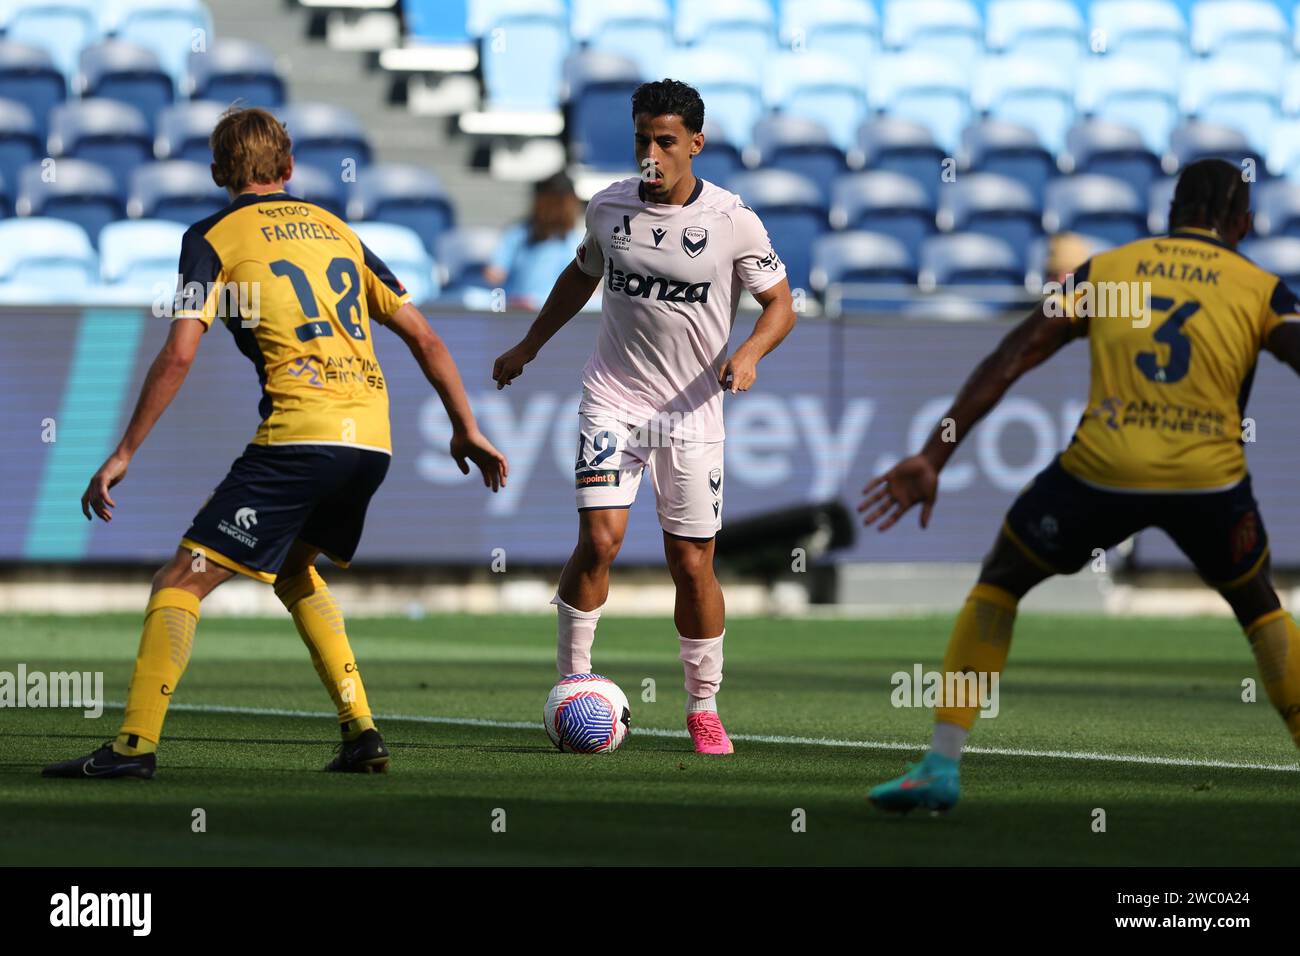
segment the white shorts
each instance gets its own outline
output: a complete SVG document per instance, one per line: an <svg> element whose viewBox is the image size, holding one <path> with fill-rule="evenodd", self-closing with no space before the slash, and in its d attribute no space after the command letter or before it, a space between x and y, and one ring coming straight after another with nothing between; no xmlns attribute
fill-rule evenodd
<svg viewBox="0 0 1300 956"><path fill-rule="evenodd" d="M721 528L724 443L684 441L637 429L613 416L596 411L580 412L580 435L574 475L578 510L629 508L634 501L645 469L650 469L660 524L664 531L677 536L706 539L714 536Z"/></svg>

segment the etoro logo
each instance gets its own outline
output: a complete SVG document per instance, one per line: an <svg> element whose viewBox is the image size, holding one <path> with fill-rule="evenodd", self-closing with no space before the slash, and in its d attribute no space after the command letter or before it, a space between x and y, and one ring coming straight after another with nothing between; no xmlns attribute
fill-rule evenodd
<svg viewBox="0 0 1300 956"><path fill-rule="evenodd" d="M691 283L666 277L626 272L616 269L611 256L606 273L606 288L611 292L621 292L628 296L649 299L653 295L659 301L695 303L706 303L711 282Z"/></svg>
<svg viewBox="0 0 1300 956"><path fill-rule="evenodd" d="M244 507L237 510L234 517L236 525L242 529L247 530L257 524L257 515L254 509L248 507Z"/></svg>

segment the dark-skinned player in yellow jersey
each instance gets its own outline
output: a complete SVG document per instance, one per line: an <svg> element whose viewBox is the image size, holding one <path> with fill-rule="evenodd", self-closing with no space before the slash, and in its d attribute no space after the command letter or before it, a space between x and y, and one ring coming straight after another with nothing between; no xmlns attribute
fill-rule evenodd
<svg viewBox="0 0 1300 956"><path fill-rule="evenodd" d="M955 442L938 427L921 450L867 484L859 511L883 532L919 503L921 528L927 526L935 505L939 474L958 446L1017 379L1077 338L1087 337L1092 357L1089 402L1069 446L1015 500L956 622L944 659L945 693L936 713L931 749L918 765L869 792L871 803L886 811L947 810L959 799L959 755L978 714L978 702L960 689L1004 669L1018 603L1031 588L1052 575L1079 571L1098 548L1109 549L1147 526L1166 531L1209 585L1221 592L1247 637L1271 702L1300 746L1300 631L1281 605L1270 579L1268 541L1251 486L1243 449L1242 420L1259 352L1265 349L1300 373L1300 303L1286 284L1234 251L1252 227L1248 184L1237 167L1218 159L1190 163L1177 181L1167 236L1140 240L1097 255L1076 271L1074 292L1066 299L1048 299L976 367L945 416L955 424ZM1138 288L1149 282L1149 307L1107 316L1096 309L1099 302L1120 300L1106 291L1109 283Z"/></svg>
<svg viewBox="0 0 1300 956"><path fill-rule="evenodd" d="M375 725L338 605L314 566L319 554L346 568L358 546L368 504L387 472L391 456L387 390L371 338L374 322L399 335L440 397L454 428L449 450L464 474L477 465L486 486L495 491L507 481L507 461L479 431L453 359L395 277L346 224L326 210L284 192L293 170L290 138L280 121L261 109L228 112L212 132L213 180L231 195L231 205L188 229L182 241L179 285L169 336L147 374L137 405L119 446L92 478L82 498L83 514L111 522L116 505L109 491L125 477L132 457L181 387L205 332L217 318L225 323L239 348L254 364L261 387L260 424L255 436L185 532L172 559L155 575L122 725L117 738L89 755L46 767L43 775L78 779L151 778L167 708L189 659L202 599L236 572L271 585L290 614L337 712L343 742L326 771L379 772L387 769L391 756Z"/></svg>

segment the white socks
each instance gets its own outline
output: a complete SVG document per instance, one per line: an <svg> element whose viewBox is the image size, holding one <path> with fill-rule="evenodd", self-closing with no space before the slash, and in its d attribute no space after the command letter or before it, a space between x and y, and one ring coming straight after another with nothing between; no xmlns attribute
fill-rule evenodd
<svg viewBox="0 0 1300 956"><path fill-rule="evenodd" d="M597 624L603 606L590 611L582 611L567 604L556 594L551 603L557 607L557 669L562 677L591 672L591 652Z"/></svg>
<svg viewBox="0 0 1300 956"><path fill-rule="evenodd" d="M933 729L931 749L942 756L955 760L960 759L963 746L970 732L956 724L945 722L936 722Z"/></svg>
<svg viewBox="0 0 1300 956"><path fill-rule="evenodd" d="M680 650L679 657L683 664L685 676L685 686L688 696L687 712L704 711L716 711L715 697L723 677L723 646L724 632L717 637L706 639L692 639L679 636Z"/></svg>

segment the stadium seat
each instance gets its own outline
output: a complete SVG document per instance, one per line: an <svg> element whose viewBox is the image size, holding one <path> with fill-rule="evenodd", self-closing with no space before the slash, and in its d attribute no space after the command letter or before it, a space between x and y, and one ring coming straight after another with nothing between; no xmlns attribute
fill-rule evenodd
<svg viewBox="0 0 1300 956"><path fill-rule="evenodd" d="M865 164L868 169L897 172L912 178L923 186L934 202L937 197L943 165L949 154L939 147L928 127L919 122L895 117L885 116L866 120L858 130L857 143Z"/></svg>
<svg viewBox="0 0 1300 956"><path fill-rule="evenodd" d="M68 83L47 52L41 48L0 39L0 98L24 104L31 114L42 143L48 130L48 114L53 107L67 98Z"/></svg>
<svg viewBox="0 0 1300 956"><path fill-rule="evenodd" d="M1300 120L1292 119L1282 121L1275 125L1267 149L1266 155L1269 172L1274 176L1283 176L1300 182Z"/></svg>
<svg viewBox="0 0 1300 956"><path fill-rule="evenodd" d="M69 82L76 75L79 54L82 49L98 40L100 35L97 9L94 0L60 0L48 2L14 2L0 3L0 28L8 40L39 47L48 52L55 66Z"/></svg>
<svg viewBox="0 0 1300 956"><path fill-rule="evenodd" d="M1253 148L1246 135L1235 129L1210 123L1192 121L1180 125L1170 134L1169 153L1178 169L1199 159L1210 158L1220 158L1245 169L1252 168L1256 178L1264 178L1267 174L1267 167L1259 153Z"/></svg>
<svg viewBox="0 0 1300 956"><path fill-rule="evenodd" d="M888 235L903 244L912 256L918 253L922 242L936 231L934 200L921 184L906 175L886 170L876 170L843 176L834 181L831 194L830 223L837 230L859 230Z"/></svg>
<svg viewBox="0 0 1300 956"><path fill-rule="evenodd" d="M21 168L44 154L43 141L38 135L36 125L30 111L23 104L0 98L0 179L5 185L5 190L8 194L16 184ZM12 195L6 195L4 214L12 213Z"/></svg>
<svg viewBox="0 0 1300 956"><path fill-rule="evenodd" d="M918 278L918 287L925 293L944 286L992 286L1014 291L1017 296L1024 293L1024 268L1022 259L1009 244L998 238L977 233L951 233L932 237L922 245Z"/></svg>
<svg viewBox="0 0 1300 956"><path fill-rule="evenodd" d="M991 0L986 9L987 43L990 52L1049 63L1066 72L1073 70L1086 51L1084 19L1077 4L1069 0Z"/></svg>
<svg viewBox="0 0 1300 956"><path fill-rule="evenodd" d="M978 233L1002 239L1013 248L1021 259L1026 256L1030 242L1042 234L1040 202L1026 186L1018 181L991 173L972 173L961 176L941 190L936 223L942 231Z"/></svg>
<svg viewBox="0 0 1300 956"><path fill-rule="evenodd" d="M436 256L444 295L456 296L470 289L489 289L488 283L483 275L483 269L489 263L501 237L501 230L490 227L462 227L445 230L439 238L436 249Z"/></svg>
<svg viewBox="0 0 1300 956"><path fill-rule="evenodd" d="M360 173L348 202L348 219L353 221L374 220L393 223L413 229L421 238L430 254L436 249L439 235L454 224L454 209L450 198L436 175L421 167L396 164L379 164L368 167Z"/></svg>
<svg viewBox="0 0 1300 956"><path fill-rule="evenodd" d="M1169 210L1176 187L1176 177L1170 176L1154 180L1149 187L1148 196L1148 230L1153 235L1163 235L1168 232Z"/></svg>
<svg viewBox="0 0 1300 956"><path fill-rule="evenodd" d="M1059 178L1048 185L1044 207L1044 228L1050 233L1069 231L1094 235L1116 245L1135 240L1147 234L1146 205L1129 183L1110 177L1091 174L1077 174L1072 176Z"/></svg>
<svg viewBox="0 0 1300 956"><path fill-rule="evenodd" d="M118 40L109 40L87 48L81 52L78 85L82 97L107 99L121 101L137 108L151 129L156 114L172 103L175 93L172 78L162 69L158 57L147 48Z"/></svg>
<svg viewBox="0 0 1300 956"><path fill-rule="evenodd" d="M360 222L353 224L353 229L364 245L383 261L410 293L412 303L418 305L431 301L439 295L439 286L435 271L435 263L418 234L408 227L386 222Z"/></svg>
<svg viewBox="0 0 1300 956"><path fill-rule="evenodd" d="M672 31L672 15L675 4L665 0L570 0L572 37L578 41L594 45L593 40L610 24L645 21L664 24ZM491 19L489 13L485 18Z"/></svg>
<svg viewBox="0 0 1300 956"><path fill-rule="evenodd" d="M630 97L641 81L640 67L627 56L594 50L572 53L565 64L565 85L567 100L567 127L572 158L586 168L605 170L622 170L635 168L634 131L629 107Z"/></svg>
<svg viewBox="0 0 1300 956"><path fill-rule="evenodd" d="M845 311L883 311L896 309L909 298L917 277L916 258L907 246L892 236L872 232L854 231L823 236L815 241L812 252L811 288L823 299L829 315L836 316Z"/></svg>
<svg viewBox="0 0 1300 956"><path fill-rule="evenodd" d="M1300 238L1285 236L1283 237L1247 239L1240 244L1239 251L1257 265L1282 279L1292 290L1300 289ZM6 224L0 222L0 229Z"/></svg>
<svg viewBox="0 0 1300 956"><path fill-rule="evenodd" d="M619 55L634 60L641 74L650 75L656 71L671 49L673 40L671 11L665 0L585 0L577 0L574 10L575 36L579 36L578 21L581 9L588 8L592 22L586 39L591 49Z"/></svg>
<svg viewBox="0 0 1300 956"><path fill-rule="evenodd" d="M292 142L295 161L316 167L333 175L355 174L371 162L371 149L365 127L353 113L345 108L328 103L307 103L297 102L283 108L278 114L284 123Z"/></svg>
<svg viewBox="0 0 1300 956"><path fill-rule="evenodd" d="M740 150L726 138L726 134L718 122L706 113L703 132L705 136L705 145L701 153L695 157L692 164L693 172L697 177L718 185L726 183L734 175L744 169L744 164Z"/></svg>
<svg viewBox="0 0 1300 956"><path fill-rule="evenodd" d="M856 131L866 113L867 102L862 79L863 70L861 65L845 61L836 56L808 51L801 53L790 52L768 58L765 68L766 75L765 98L769 105L788 115L814 120L826 128L832 141L843 151L852 147Z"/></svg>
<svg viewBox="0 0 1300 956"><path fill-rule="evenodd" d="M175 89L180 90L184 85L190 53L197 41L207 44L213 39L212 17L202 0L106 0L100 23L118 39L150 49L157 56L162 68L170 77Z"/></svg>
<svg viewBox="0 0 1300 956"><path fill-rule="evenodd" d="M125 217L125 206L120 189L111 172L100 165L83 160L68 158L55 161L56 176L47 178L44 162L35 162L20 170L15 206L18 217L52 217L78 224L96 242L103 225Z"/></svg>
<svg viewBox="0 0 1300 956"><path fill-rule="evenodd" d="M124 189L133 170L152 156L153 142L148 123L138 109L126 103L104 99L81 99L60 104L51 111L48 145L51 155L86 160L100 164L114 176L118 184Z"/></svg>
<svg viewBox="0 0 1300 956"><path fill-rule="evenodd" d="M1272 73L1280 73L1289 60L1291 38L1285 17L1277 5L1266 0L1212 0L1195 4L1191 12L1191 30L1192 48L1197 53L1218 58L1233 59Z"/></svg>
<svg viewBox="0 0 1300 956"><path fill-rule="evenodd" d="M152 301L159 292L169 296L177 286L177 271L182 237L187 227L174 221L145 219L116 221L105 226L100 236L100 272L103 283L136 290L142 301Z"/></svg>
<svg viewBox="0 0 1300 956"><path fill-rule="evenodd" d="M984 27L975 5L965 0L884 0L883 39L886 48L929 54L943 60L961 71L970 70L984 50Z"/></svg>
<svg viewBox="0 0 1300 956"><path fill-rule="evenodd" d="M1231 127L1245 134L1252 148L1261 153L1267 147L1274 127L1281 115L1281 73L1273 74L1251 64L1219 59L1196 64L1184 74L1184 89L1183 98L1185 111L1203 122Z"/></svg>
<svg viewBox="0 0 1300 956"><path fill-rule="evenodd" d="M306 200L324 208L340 218L346 218L347 191L341 177L336 173L327 172L308 164L295 162L292 178L286 182L286 191L292 196Z"/></svg>
<svg viewBox="0 0 1300 956"><path fill-rule="evenodd" d="M1163 154L1170 133L1180 116L1178 77L1150 64L1125 57L1109 56L1088 62L1081 71L1077 100L1079 111L1100 118L1132 126L1140 132L1148 149L1157 154Z"/></svg>
<svg viewBox="0 0 1300 956"><path fill-rule="evenodd" d="M424 43L464 43L470 40L468 25L473 18L469 9L470 0L402 0L402 10L408 35L414 40Z"/></svg>
<svg viewBox="0 0 1300 956"><path fill-rule="evenodd" d="M1188 25L1181 10L1168 0L1095 0L1090 5L1091 35L1100 40L1105 54L1143 62L1171 75L1178 75L1188 57Z"/></svg>
<svg viewBox="0 0 1300 956"><path fill-rule="evenodd" d="M1037 199L1041 200L1046 184L1056 173L1057 167L1050 153L1045 149L1032 129L1000 119L983 119L970 124L962 133L962 149L963 165L972 171L994 173L1012 178L1025 185Z"/></svg>
<svg viewBox="0 0 1300 956"><path fill-rule="evenodd" d="M177 103L163 110L157 120L157 133L154 147L156 156L160 159L183 159L208 164L213 161L208 139L227 106L217 101L193 101Z"/></svg>
<svg viewBox="0 0 1300 956"><path fill-rule="evenodd" d="M1054 155L1063 150L1066 133L1074 119L1075 107L1075 92L1072 71L1045 59L1009 56L984 60L977 75L973 98L977 109L985 109L991 116L1028 127L1035 133L1042 146Z"/></svg>
<svg viewBox="0 0 1300 956"><path fill-rule="evenodd" d="M717 120L728 142L742 150L750 144L753 126L763 113L763 98L757 62L736 56L733 52L699 47L688 47L675 50L664 65L664 75L677 78L692 85L698 90L707 106L706 114Z"/></svg>
<svg viewBox="0 0 1300 956"><path fill-rule="evenodd" d="M273 55L259 44L237 38L226 38L212 42L206 51L191 52L189 56L189 98L214 100L228 105L242 99L243 105L270 108L279 107L285 100L284 82L278 72Z"/></svg>
<svg viewBox="0 0 1300 956"><path fill-rule="evenodd" d="M928 127L938 145L948 155L953 155L959 143L961 132L970 119L969 72L950 60L926 53L905 53L879 58L874 65L868 88L874 105L894 117L913 120Z"/></svg>
<svg viewBox="0 0 1300 956"><path fill-rule="evenodd" d="M559 0L502 0L494 9L488 30L500 30L501 43L484 43L481 55L481 65L488 107L496 110L529 111L555 110L559 107L562 66L570 45L566 8Z"/></svg>
<svg viewBox="0 0 1300 956"><path fill-rule="evenodd" d="M903 317L929 320L952 321L991 320L997 318L1002 311L997 304L983 301L966 296L950 294L936 294L915 299L901 309Z"/></svg>
<svg viewBox="0 0 1300 956"><path fill-rule="evenodd" d="M1253 191L1255 208L1254 227L1257 234L1262 237L1286 236L1300 238L1300 184L1279 180L1257 185Z"/></svg>
<svg viewBox="0 0 1300 956"><path fill-rule="evenodd" d="M740 56L758 58L765 56L775 46L776 30L773 6L766 0L677 0L677 36L680 41L730 51Z"/></svg>
<svg viewBox="0 0 1300 956"><path fill-rule="evenodd" d="M785 263L791 289L808 288L811 263L811 248L814 240L827 230L827 206L817 186L800 176L781 170L762 170L737 174L725 187L739 195L763 221L777 253Z"/></svg>
<svg viewBox="0 0 1300 956"><path fill-rule="evenodd" d="M228 192L214 184L209 167L182 160L165 160L141 165L132 176L126 212L133 218L163 219L188 226L221 210L230 202Z"/></svg>
<svg viewBox="0 0 1300 956"><path fill-rule="evenodd" d="M776 114L762 118L755 126L753 145L762 168L781 169L800 174L819 186L824 198L828 199L832 181L847 170L845 152L831 138L825 127L817 121L799 116Z"/></svg>
<svg viewBox="0 0 1300 956"><path fill-rule="evenodd" d="M861 0L785 0L781 5L780 36L783 45L797 52L807 51L837 56L851 63L860 65L864 79L866 74L865 66L879 53L879 20L873 5Z"/></svg>
<svg viewBox="0 0 1300 956"><path fill-rule="evenodd" d="M0 221L0 283L18 285L35 291L44 290L46 298L42 301L55 301L69 297L69 293L97 282L99 273L96 255L86 231L76 224L57 218L19 218Z"/></svg>
<svg viewBox="0 0 1300 956"><path fill-rule="evenodd" d="M1130 183L1143 196L1153 180L1161 174L1161 160L1147 146L1141 134L1132 126L1100 119L1089 119L1074 125L1067 135L1063 165L1071 172L1107 175Z"/></svg>

